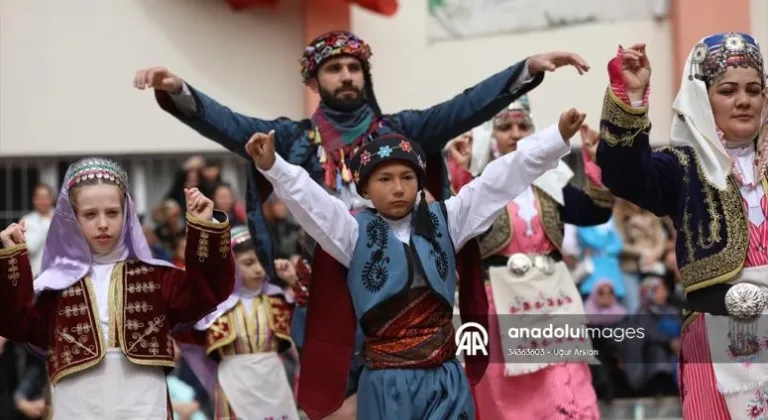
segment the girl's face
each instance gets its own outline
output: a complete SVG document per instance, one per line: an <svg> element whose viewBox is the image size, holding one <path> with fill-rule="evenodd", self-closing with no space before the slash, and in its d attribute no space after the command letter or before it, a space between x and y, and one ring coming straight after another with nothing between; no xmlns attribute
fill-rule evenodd
<svg viewBox="0 0 768 420"><path fill-rule="evenodd" d="M610 285L606 284L602 284L596 291L597 295L597 302L598 306L603 307L609 307L614 304L615 300L613 289Z"/></svg>
<svg viewBox="0 0 768 420"><path fill-rule="evenodd" d="M92 254L105 254L115 249L121 236L123 221L123 212L124 196L122 190L116 185L108 183L90 185L76 186L71 192L74 200L73 206L80 229L86 239Z"/></svg>

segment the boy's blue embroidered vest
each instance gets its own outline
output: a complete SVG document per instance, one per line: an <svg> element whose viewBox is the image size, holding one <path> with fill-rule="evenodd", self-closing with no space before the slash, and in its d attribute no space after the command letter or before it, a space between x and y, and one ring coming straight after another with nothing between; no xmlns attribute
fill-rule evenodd
<svg viewBox="0 0 768 420"><path fill-rule="evenodd" d="M456 285L456 269L455 252L443 208L441 203L435 202L429 206L431 222L435 224L436 238L431 242L418 235L411 235L411 246L398 240L392 231L388 222L372 210L363 210L355 216L359 226L359 235L349 267L347 282L358 319L375 306L389 299L410 287L416 273L421 272L430 287L452 307L454 302Z"/></svg>

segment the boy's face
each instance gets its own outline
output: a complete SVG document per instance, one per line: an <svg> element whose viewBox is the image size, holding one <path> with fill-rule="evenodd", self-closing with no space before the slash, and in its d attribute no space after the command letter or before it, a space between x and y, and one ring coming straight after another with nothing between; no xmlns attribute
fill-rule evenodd
<svg viewBox="0 0 768 420"><path fill-rule="evenodd" d="M418 192L418 177L413 168L407 163L393 161L380 164L371 174L365 187L364 198L371 200L377 211L385 218L397 220L407 215L413 210Z"/></svg>
<svg viewBox="0 0 768 420"><path fill-rule="evenodd" d="M241 273L242 280L244 288L253 289L257 289L261 287L266 275L266 273L257 256L254 250L248 250L236 254L235 257L236 263Z"/></svg>

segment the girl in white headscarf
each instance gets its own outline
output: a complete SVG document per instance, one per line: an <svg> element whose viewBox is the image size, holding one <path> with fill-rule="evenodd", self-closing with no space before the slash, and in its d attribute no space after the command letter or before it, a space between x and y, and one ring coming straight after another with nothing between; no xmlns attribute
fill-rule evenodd
<svg viewBox="0 0 768 420"><path fill-rule="evenodd" d="M592 158L598 139L585 125L581 131L585 147L583 156L588 182L583 190L568 184L574 173L564 162L542 175L506 206L487 233L480 238L480 246L490 281L486 287L489 305L490 344L489 353L491 361L483 378L473 389L479 418L488 419L598 419L599 413L588 362L592 362L590 340L558 341L556 337L513 340L502 334L512 328L544 328L548 325L562 326L566 322L573 328L586 323L581 297L562 258L564 223L585 226L598 225L608 221L612 213L613 197L601 184L599 170ZM448 165L453 189L458 191L485 167L490 160L517 151L518 144L536 140L527 137L534 133L535 129L527 97L523 97L493 119L488 126L477 128L469 135L456 139L449 149ZM580 349L580 354L561 355L558 351Z"/></svg>
<svg viewBox="0 0 768 420"><path fill-rule="evenodd" d="M661 216L671 216L678 232L676 247L677 262L686 294L685 323L682 335L680 358L680 382L684 418L689 419L757 419L768 413L768 371L764 347L768 342L768 327L761 316L766 306L765 288L768 284L768 234L766 188L766 144L759 135L765 116L765 80L763 59L758 45L750 35L739 33L722 33L706 37L694 46L687 59L680 89L673 105L676 114L671 131L671 146L653 152L649 144L650 122L646 114L651 68L643 43L625 50L621 48L609 65L611 84L605 96L597 160L603 172L603 180L613 193Z"/></svg>

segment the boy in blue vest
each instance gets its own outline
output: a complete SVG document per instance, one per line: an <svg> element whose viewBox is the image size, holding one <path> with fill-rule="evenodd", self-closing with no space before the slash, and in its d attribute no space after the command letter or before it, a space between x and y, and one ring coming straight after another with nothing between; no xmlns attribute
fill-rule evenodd
<svg viewBox="0 0 768 420"><path fill-rule="evenodd" d="M562 157L571 151L568 141L579 129L586 117L572 108L561 116L559 124L535 134L527 146L492 162L480 176L467 185L453 198L428 204L425 196L426 156L419 145L396 133L384 135L361 147L350 162L356 188L369 203L368 208L351 215L346 205L317 184L303 168L289 163L275 153L274 133L253 135L246 147L257 168L273 186L275 194L284 202L303 229L327 252L348 269L347 286L356 319L365 336L362 354L366 364L358 382L357 419L429 419L442 420L475 419L475 412L467 376L457 358L452 318L457 280L456 253L468 242L488 229L499 211L544 172L554 168ZM346 299L347 291L339 290L339 306ZM327 414L308 412L312 419Z"/></svg>

